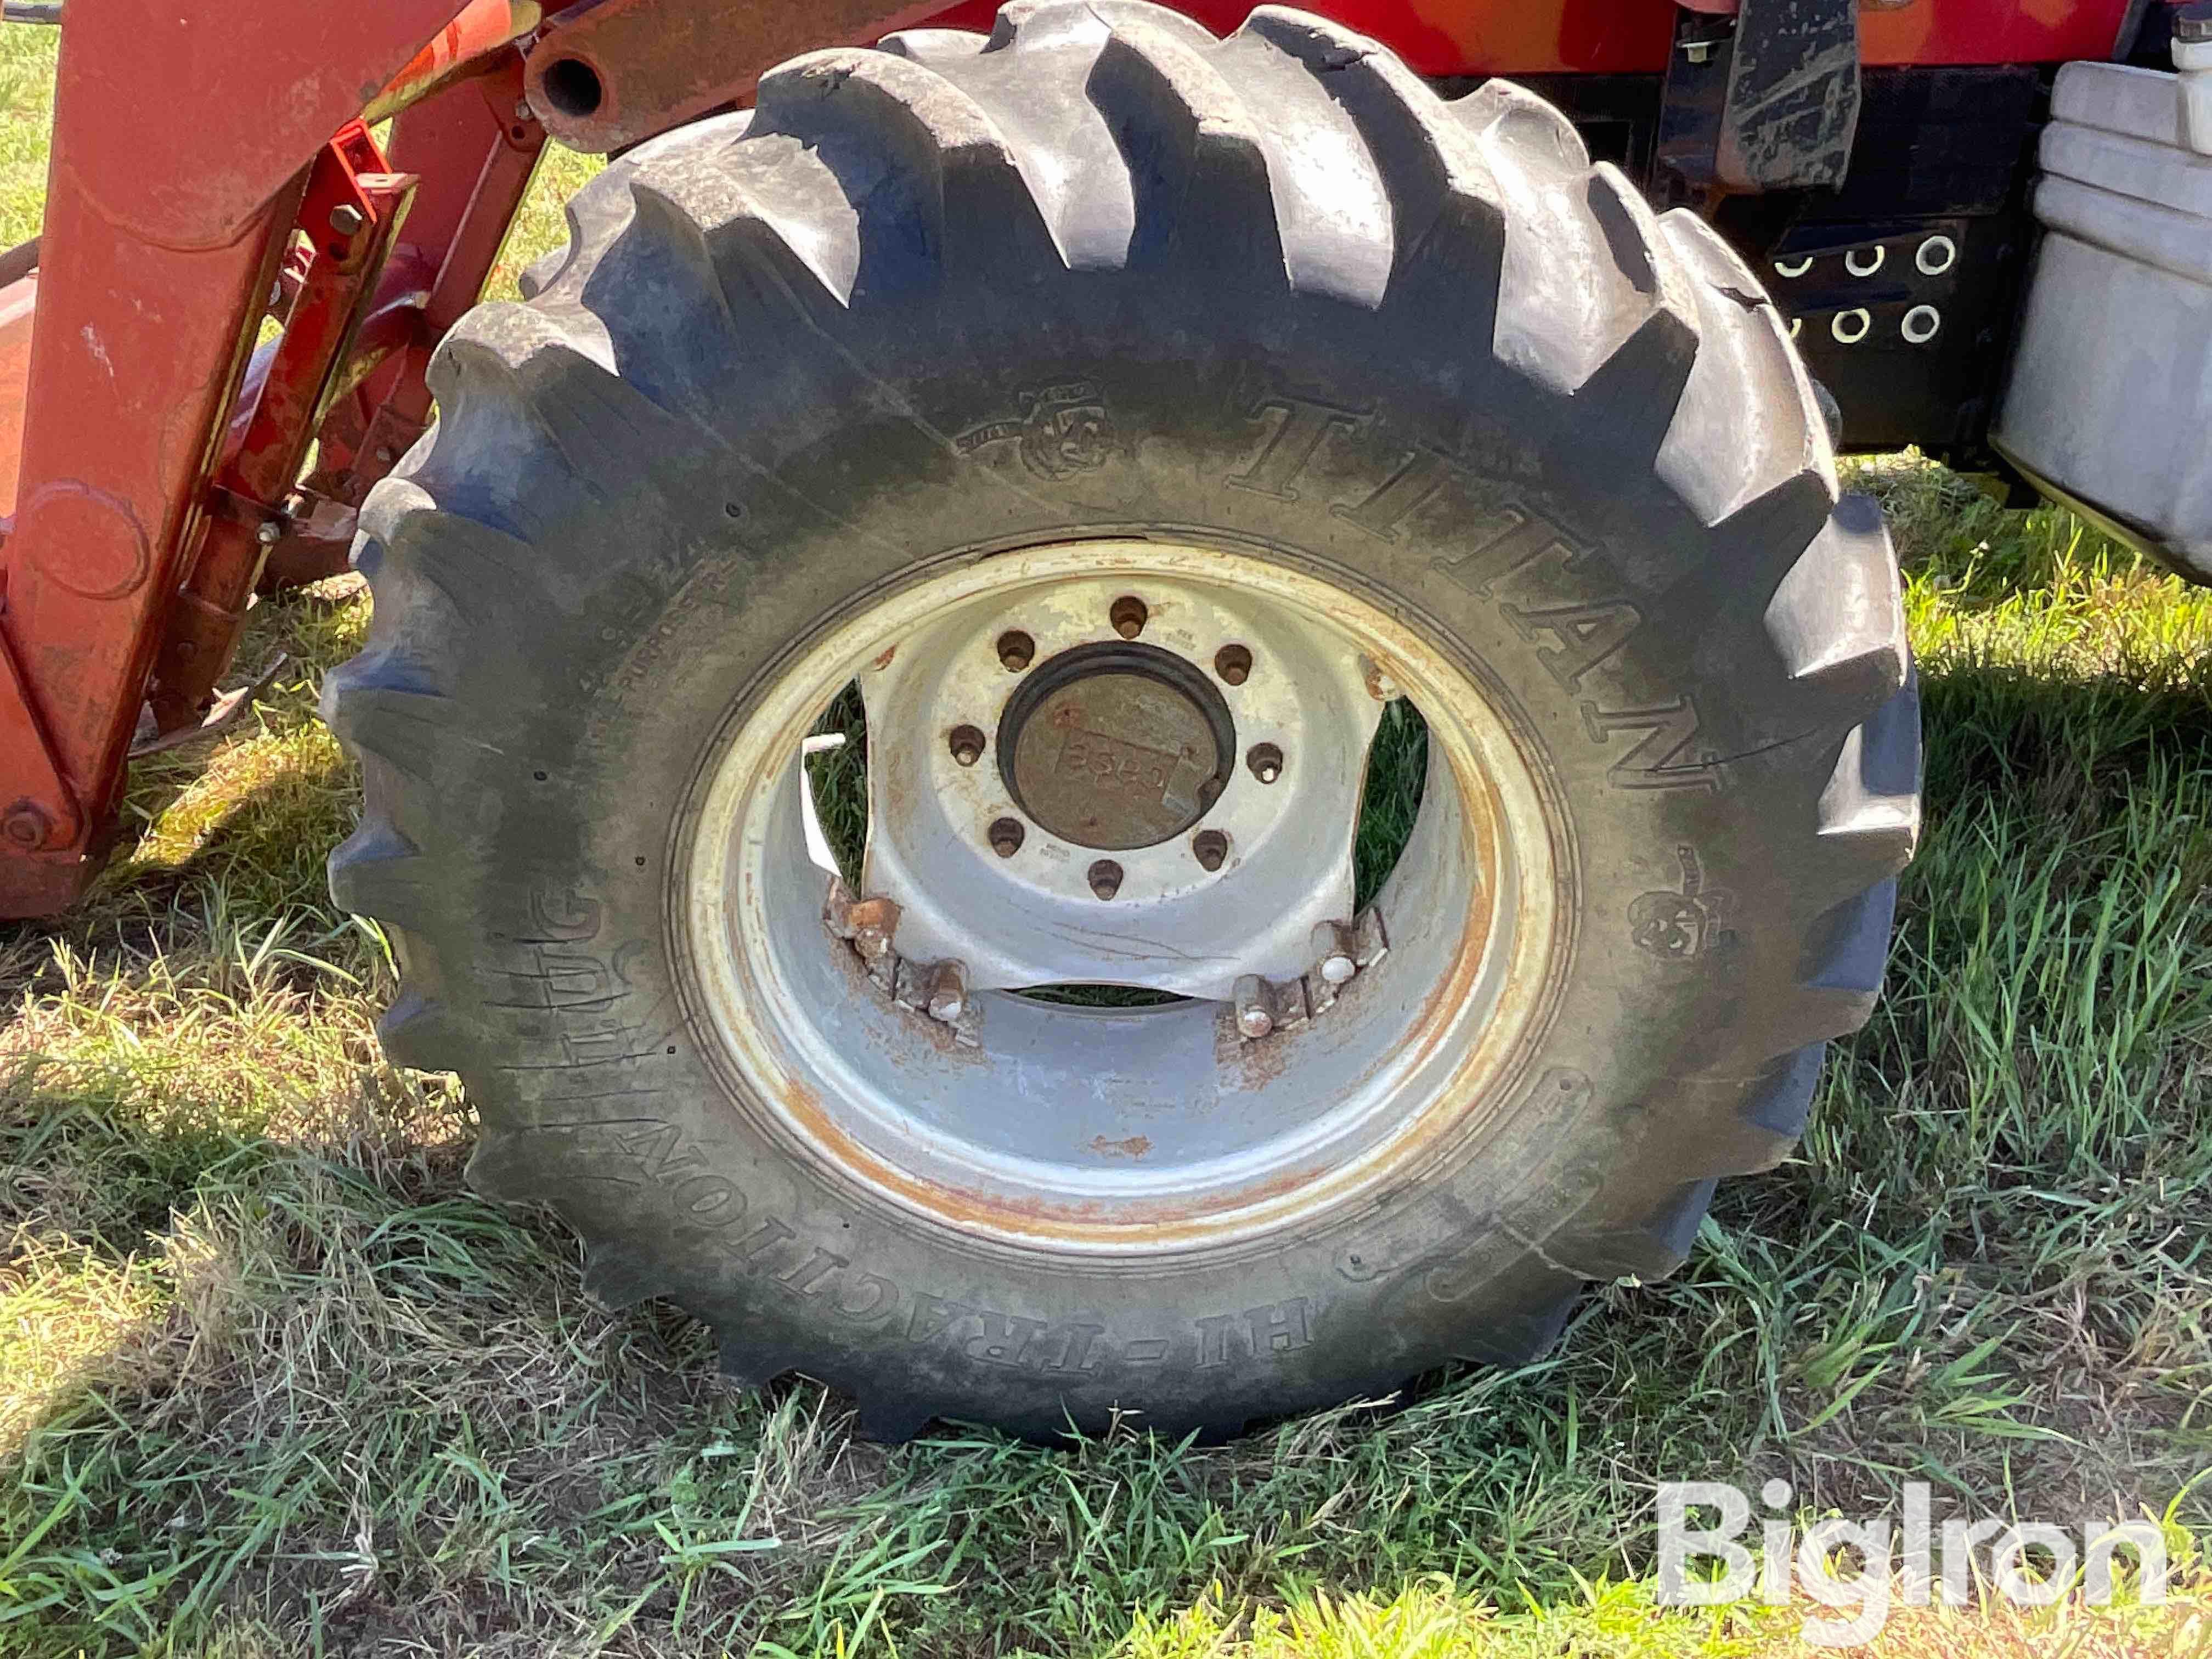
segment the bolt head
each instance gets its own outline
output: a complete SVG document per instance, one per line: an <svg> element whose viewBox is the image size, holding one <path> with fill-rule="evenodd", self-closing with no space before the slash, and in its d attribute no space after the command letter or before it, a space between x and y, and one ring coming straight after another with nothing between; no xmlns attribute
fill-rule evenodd
<svg viewBox="0 0 2212 1659"><path fill-rule="evenodd" d="M47 815L35 804L26 801L9 810L3 820L0 820L0 834L13 846L25 851L35 851L46 843L52 828Z"/></svg>
<svg viewBox="0 0 2212 1659"><path fill-rule="evenodd" d="M256 541L264 547L274 546L283 537L283 526L274 520L263 522L256 530Z"/></svg>
<svg viewBox="0 0 2212 1659"><path fill-rule="evenodd" d="M931 971L927 989L927 1012L932 1019L950 1024L960 1018L966 1008L966 975L964 966L956 959L939 962Z"/></svg>
<svg viewBox="0 0 2212 1659"><path fill-rule="evenodd" d="M898 924L900 913L896 903L884 897L872 897L853 903L846 912L845 921L853 928L852 938L854 949L866 960L872 962L889 956Z"/></svg>
<svg viewBox="0 0 2212 1659"><path fill-rule="evenodd" d="M331 210L328 222L331 229L343 236L349 237L359 233L367 224L366 216L359 209L349 204L342 204Z"/></svg>
<svg viewBox="0 0 2212 1659"><path fill-rule="evenodd" d="M1273 1027L1273 1017L1264 982L1256 975L1247 975L1239 978L1233 988L1235 1017L1240 1035L1248 1039L1255 1039L1267 1036Z"/></svg>
<svg viewBox="0 0 2212 1659"><path fill-rule="evenodd" d="M1325 984L1334 987L1346 983L1356 974L1352 930L1340 922L1325 921L1316 924L1310 933L1310 946L1315 951L1317 974Z"/></svg>

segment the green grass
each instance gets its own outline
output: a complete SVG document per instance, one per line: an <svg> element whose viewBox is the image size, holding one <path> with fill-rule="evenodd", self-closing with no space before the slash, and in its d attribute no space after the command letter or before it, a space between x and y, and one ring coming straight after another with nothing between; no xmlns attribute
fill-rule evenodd
<svg viewBox="0 0 2212 1659"><path fill-rule="evenodd" d="M320 861L356 810L356 777L313 713L319 678L358 645L368 602L349 578L256 611L242 662L289 648L298 667L219 749L139 769L116 866L77 911L0 938L0 1654L699 1654L726 1650L1278 1657L1791 1653L1795 1615L1662 1613L1650 1604L1650 1484L1658 1479L1787 1477L1810 1513L1890 1505L1901 1481L1931 1480L1944 1506L2049 1518L2153 1512L2203 1536L2212 1405L2212 598L2155 574L2057 512L2007 515L1945 472L1905 456L1858 469L1890 504L1907 560L1929 728L1928 837L1905 884L1898 964L1875 1023L1839 1050L1800 1159L1729 1188L1675 1281L1596 1291L1553 1358L1522 1371L1432 1375L1390 1409L1356 1404L1210 1449L1158 1442L1140 1429L1045 1451L955 1426L899 1450L854 1442L842 1404L803 1381L750 1398L717 1380L706 1334L665 1307L609 1316L582 1299L575 1241L549 1215L489 1206L461 1187L471 1108L452 1084L386 1067L370 1030L394 978L378 934L330 906ZM1915 1615L1884 1650L1905 1655L2201 1652L2212 1584L2194 1564L2166 1613ZM51 33L0 29L0 213L14 234L34 221ZM574 164L545 182L507 268L550 240Z"/></svg>

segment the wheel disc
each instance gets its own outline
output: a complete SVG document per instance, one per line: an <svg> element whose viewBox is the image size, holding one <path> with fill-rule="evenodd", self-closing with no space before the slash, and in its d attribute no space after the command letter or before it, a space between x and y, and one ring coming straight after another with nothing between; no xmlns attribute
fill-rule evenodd
<svg viewBox="0 0 2212 1659"><path fill-rule="evenodd" d="M1344 1203L1474 1133L1539 1024L1561 932L1553 896L1562 865L1539 779L1481 675L1342 583L1231 549L1117 539L1075 542L942 566L866 603L793 650L730 724L711 763L680 852L690 980L740 1099L759 1103L775 1131L863 1193L971 1235L1117 1254L1227 1243ZM1352 915L1354 833L1369 752L1386 701L1410 697L1430 734L1420 811L1375 902ZM857 899L836 876L801 757L832 698L857 680L867 713L867 827ZM1153 993L1151 1007L1076 1006L1042 987Z"/></svg>

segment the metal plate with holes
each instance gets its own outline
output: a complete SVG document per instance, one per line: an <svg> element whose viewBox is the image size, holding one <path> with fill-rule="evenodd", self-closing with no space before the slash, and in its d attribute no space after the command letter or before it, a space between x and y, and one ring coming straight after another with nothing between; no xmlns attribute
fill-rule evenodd
<svg viewBox="0 0 2212 1659"><path fill-rule="evenodd" d="M1341 634L1261 591L1163 574L1144 584L1151 617L1137 642L1120 640L1108 619L1129 584L1118 574L1083 574L943 608L858 677L869 723L869 836L860 888L899 903L902 950L924 959L958 958L978 988L1101 981L1218 999L1248 972L1279 978L1302 972L1316 924L1350 917L1352 839L1364 761L1382 707ZM983 764L961 765L947 735L964 726L991 734ZM1238 750L1263 742L1285 757L1279 779L1263 784ZM1220 867L1209 870L1192 841L1201 823L1225 842ZM1092 878L1099 851L1112 851L1118 872L1109 908ZM1241 684L1224 678L1215 660L1231 646L1251 655ZM992 826L1012 821L1020 839L1009 856L992 845ZM1026 651L1002 648L1017 634Z"/></svg>

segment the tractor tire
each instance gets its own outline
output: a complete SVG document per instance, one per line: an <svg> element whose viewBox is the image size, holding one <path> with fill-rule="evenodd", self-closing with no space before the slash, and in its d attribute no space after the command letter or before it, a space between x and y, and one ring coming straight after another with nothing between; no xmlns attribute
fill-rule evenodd
<svg viewBox="0 0 2212 1659"><path fill-rule="evenodd" d="M1665 1275L1686 1259L1718 1177L1771 1168L1801 1133L1827 1042L1869 1018L1918 817L1918 726L1895 563L1876 509L1844 497L1815 395L1757 277L1689 213L1659 216L1549 106L1502 82L1446 101L1376 44L1313 15L1266 7L1226 40L1135 0L1016 0L989 36L929 30L800 58L763 79L756 105L634 150L577 195L566 253L533 270L529 301L477 308L437 356L438 424L368 499L355 556L374 591L367 648L329 679L325 714L365 769L365 818L329 863L337 901L386 925L404 980L380 1035L394 1064L459 1073L483 1125L469 1177L492 1198L550 1205L587 1243L586 1288L610 1306L665 1296L713 1324L728 1370L757 1383L796 1370L850 1393L866 1433L900 1438L941 1414L1044 1437L1130 1412L1159 1430L1212 1431L1389 1389L1450 1359L1524 1363L1556 1340L1588 1281ZM1430 734L1419 819L1373 906L1349 915L1349 826L1376 719L1402 696ZM860 902L819 871L800 741L851 682L866 699L870 842ZM1016 993L1044 981L1127 983L1182 998L1155 1007L1074 1008Z"/></svg>

